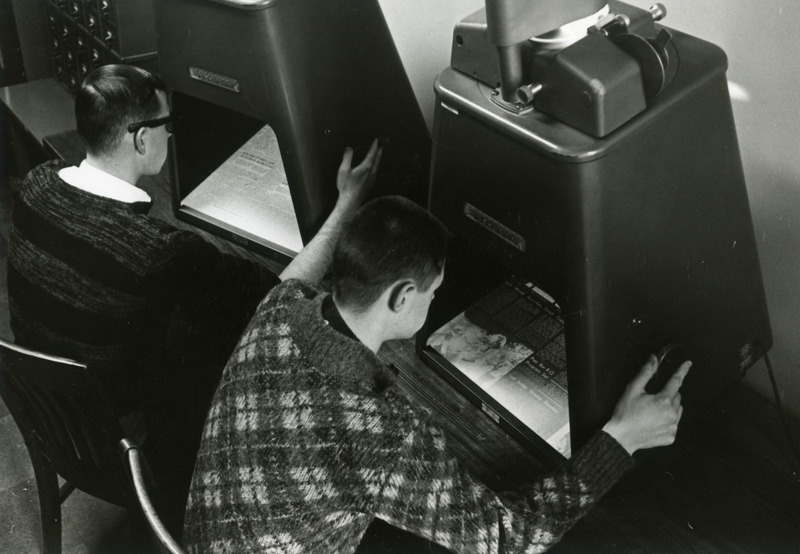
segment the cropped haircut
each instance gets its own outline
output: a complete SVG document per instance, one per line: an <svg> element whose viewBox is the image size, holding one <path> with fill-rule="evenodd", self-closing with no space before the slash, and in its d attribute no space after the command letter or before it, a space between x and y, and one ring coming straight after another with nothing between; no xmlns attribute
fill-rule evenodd
<svg viewBox="0 0 800 554"><path fill-rule="evenodd" d="M448 232L442 223L427 211L408 199L398 196L386 196L370 201L362 207L345 227L335 247L332 264L332 282L334 295L339 305L358 311L364 311L376 301L385 290L397 282L406 279L411 280L421 291L426 291L443 271L445 261Z"/></svg>
<svg viewBox="0 0 800 554"><path fill-rule="evenodd" d="M88 152L95 155L109 155L118 147L126 133L128 124L157 117L160 108L157 91L166 91L166 86L161 78L143 69L134 66L118 64L112 64L99 67L88 74L81 84L75 96L75 112L78 132L85 141Z"/></svg>

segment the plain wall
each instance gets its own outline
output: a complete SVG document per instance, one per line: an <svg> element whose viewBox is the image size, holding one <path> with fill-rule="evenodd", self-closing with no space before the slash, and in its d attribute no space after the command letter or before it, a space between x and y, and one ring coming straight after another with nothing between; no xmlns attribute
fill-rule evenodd
<svg viewBox="0 0 800 554"><path fill-rule="evenodd" d="M769 0L734 2L727 0L669 0L662 2L668 10L662 24L717 44L727 52L733 105L775 343L769 354L781 392L784 408L800 417L800 299L796 292L800 279L800 57L800 2ZM426 120L431 126L434 102L433 83L436 74L449 64L452 30L457 21L484 5L481 0L379 0ZM746 383L765 396L773 397L765 364L762 360L749 370ZM653 1L629 0L635 7L648 8Z"/></svg>
<svg viewBox="0 0 800 554"><path fill-rule="evenodd" d="M484 6L483 0L379 0L384 15L429 128L432 127L434 100L433 82L437 74L449 65L452 35L455 24L467 15Z"/></svg>

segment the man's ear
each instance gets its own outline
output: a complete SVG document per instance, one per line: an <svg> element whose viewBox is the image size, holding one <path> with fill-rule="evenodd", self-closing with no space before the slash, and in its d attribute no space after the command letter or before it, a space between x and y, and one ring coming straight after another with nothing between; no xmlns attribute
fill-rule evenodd
<svg viewBox="0 0 800 554"><path fill-rule="evenodd" d="M146 154L146 148L144 139L144 135L148 130L145 126L136 131L133 135L133 140L135 148L138 154Z"/></svg>
<svg viewBox="0 0 800 554"><path fill-rule="evenodd" d="M407 280L397 282L392 286L389 298L389 309L394 312L400 312L404 307L408 301L408 295L416 289L414 282Z"/></svg>

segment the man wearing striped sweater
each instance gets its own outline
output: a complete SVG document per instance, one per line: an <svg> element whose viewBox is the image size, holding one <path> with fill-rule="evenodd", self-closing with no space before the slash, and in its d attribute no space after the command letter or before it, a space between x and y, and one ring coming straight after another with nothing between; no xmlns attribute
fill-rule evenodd
<svg viewBox="0 0 800 554"><path fill-rule="evenodd" d="M632 452L673 442L682 410L678 391L690 365L684 364L660 394L647 394L643 388L658 366L653 357L629 386L608 423L562 467L527 489L499 495L471 477L448 451L446 439L426 412L406 398L394 384L395 376L375 356L383 341L410 337L422 326L435 292L443 280L446 232L432 215L405 199L389 196L367 203L344 229L334 251L330 294L317 285L323 271L314 265L289 265L281 275L282 282L260 304L226 366L206 421L187 506L184 539L189 552L355 553L370 523L378 519L451 550L464 553L540 552L552 545L633 465Z"/></svg>
<svg viewBox="0 0 800 554"><path fill-rule="evenodd" d="M55 160L34 168L27 176L13 209L8 264L8 280L12 329L19 344L50 353L74 358L95 368L106 383L115 405L123 412L136 404L146 392L157 392L166 374L200 360L200 366L222 366L260 299L278 281L277 276L257 265L222 253L195 233L181 230L147 214L153 202L147 193L135 185L142 177L157 174L165 163L172 122L163 81L155 75L130 65L108 65L91 72L75 95L76 126L87 147L87 156L78 167L67 167ZM186 323L187 310L209 316ZM197 367L197 380L204 376Z"/></svg>

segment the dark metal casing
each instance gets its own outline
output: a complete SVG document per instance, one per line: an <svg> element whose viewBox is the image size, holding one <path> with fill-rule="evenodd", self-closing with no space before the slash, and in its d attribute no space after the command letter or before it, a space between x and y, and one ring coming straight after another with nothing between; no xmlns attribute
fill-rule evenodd
<svg viewBox="0 0 800 554"><path fill-rule="evenodd" d="M726 76L727 58L718 47L674 30L669 52L676 69L669 85L649 102L646 110L604 138L593 137L537 111L517 116L492 102L492 88L448 67L437 78L430 208L458 236L481 253L472 264L498 263L538 283L560 303L565 320L570 416L573 451L607 420L624 388L649 355L668 343L684 344L694 364L681 390L687 415L700 409L729 384L737 380L773 343ZM427 328L433 331L472 301L464 296L462 305L433 304ZM444 288L468 277L449 271Z"/></svg>
<svg viewBox="0 0 800 554"><path fill-rule="evenodd" d="M402 194L425 203L430 155L430 136L378 3L374 0L217 0L155 0L155 9L159 47L159 71L171 89L172 110L184 116L172 146L174 207L196 185L240 146L264 122L276 132L303 240L312 238L332 207L336 197L335 175L346 146L356 147L356 162L374 138L388 138L378 179L379 193Z"/></svg>

